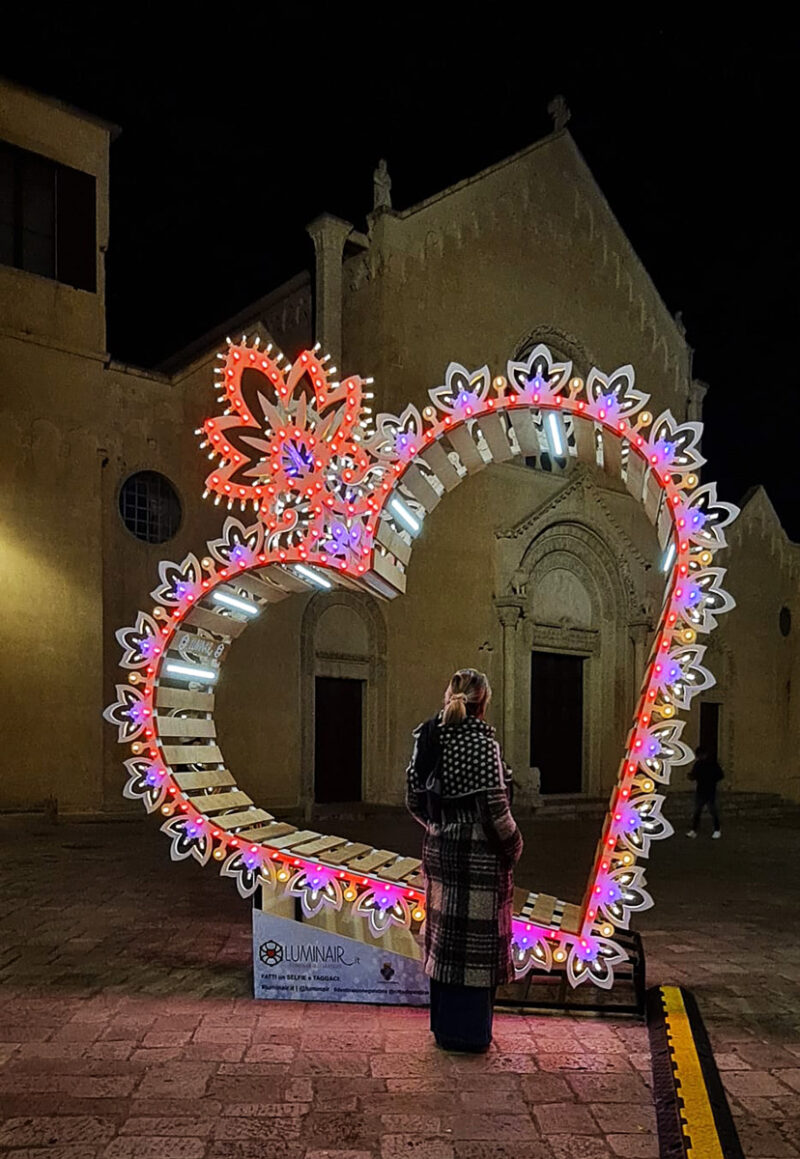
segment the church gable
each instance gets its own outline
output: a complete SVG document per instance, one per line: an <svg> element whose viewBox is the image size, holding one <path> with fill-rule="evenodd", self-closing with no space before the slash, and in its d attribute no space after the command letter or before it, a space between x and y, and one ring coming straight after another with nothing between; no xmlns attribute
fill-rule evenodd
<svg viewBox="0 0 800 1159"><path fill-rule="evenodd" d="M400 394L398 378L428 379L449 360L500 363L546 331L560 336L560 347L583 370L593 363L607 369L632 361L660 409L670 407L679 417L685 413L690 379L689 352L679 325L672 319L569 134L561 130L511 158L403 212L384 210L373 217L369 248L344 264L345 348L364 349L363 337L355 331L372 323L375 346L381 343L388 367L387 391Z"/></svg>

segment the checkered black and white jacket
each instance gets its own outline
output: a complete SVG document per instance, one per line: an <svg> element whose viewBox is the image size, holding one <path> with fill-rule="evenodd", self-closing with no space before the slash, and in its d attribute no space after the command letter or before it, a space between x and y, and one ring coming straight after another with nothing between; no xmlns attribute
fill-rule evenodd
<svg viewBox="0 0 800 1159"><path fill-rule="evenodd" d="M509 808L510 780L492 726L470 716L462 724L443 726L439 715L415 728L413 755L407 771L407 804L411 813L425 828L422 856L427 896L424 964L427 975L442 983L492 988L514 979L511 958L511 920L513 900L513 868L522 851L522 838Z"/></svg>

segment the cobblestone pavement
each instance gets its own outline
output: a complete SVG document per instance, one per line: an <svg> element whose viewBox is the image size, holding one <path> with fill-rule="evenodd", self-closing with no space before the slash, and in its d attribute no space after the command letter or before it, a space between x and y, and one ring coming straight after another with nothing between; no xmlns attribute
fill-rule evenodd
<svg viewBox="0 0 800 1159"><path fill-rule="evenodd" d="M246 1159L271 1155L285 1159L603 1159L613 1156L647 1159L658 1155L645 1028L630 1020L498 1014L494 1048L484 1057L446 1056L432 1048L424 1010L255 1002L249 998L250 916L231 884L193 862L170 865L167 840L144 818L129 823L59 824L6 819L1 822L0 897L0 1153L26 1159ZM677 837L656 849L649 871L658 906L641 920L649 961L649 981L685 984L698 993L748 1159L800 1156L800 932L796 923L798 830L788 825L739 822L718 842ZM568 895L579 896L595 825L560 821L526 825L527 849L518 880L544 886L557 865ZM360 830L413 852L419 841L413 826L395 817L334 826L354 838Z"/></svg>

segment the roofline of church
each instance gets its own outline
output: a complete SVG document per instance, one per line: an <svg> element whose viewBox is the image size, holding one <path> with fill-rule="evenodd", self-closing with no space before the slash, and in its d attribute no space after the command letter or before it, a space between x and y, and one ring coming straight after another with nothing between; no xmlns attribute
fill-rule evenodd
<svg viewBox="0 0 800 1159"><path fill-rule="evenodd" d="M226 337L251 325L268 309L292 293L311 283L310 271L304 270L279 285L262 297L253 302L222 323L217 325L157 364L156 370L171 377L184 370L213 350L218 349Z"/></svg>
<svg viewBox="0 0 800 1159"><path fill-rule="evenodd" d="M546 146L563 137L573 140L567 129L563 129L550 133L511 155L470 176L466 177L404 210L397 211L395 215L401 219L409 217L425 209L446 197L459 191L493 174L514 163L537 150Z"/></svg>
<svg viewBox="0 0 800 1159"><path fill-rule="evenodd" d="M108 132L112 143L122 134L122 128L117 124L46 93L15 81L0 73L0 85L4 85L72 116L94 125Z"/></svg>
<svg viewBox="0 0 800 1159"><path fill-rule="evenodd" d="M785 537L787 544L796 549L800 550L800 542L792 539L784 526L781 518L770 497L767 489L763 483L750 485L744 493L740 502L740 511L742 515L747 511L762 493L774 518L776 524Z"/></svg>

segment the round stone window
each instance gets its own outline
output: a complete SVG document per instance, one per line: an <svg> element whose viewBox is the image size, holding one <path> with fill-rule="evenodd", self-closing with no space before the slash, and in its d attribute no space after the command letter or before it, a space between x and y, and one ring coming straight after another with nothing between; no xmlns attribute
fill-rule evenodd
<svg viewBox="0 0 800 1159"><path fill-rule="evenodd" d="M782 637L788 637L791 631L792 623L792 618L791 611L788 606L783 606L779 613L779 626Z"/></svg>
<svg viewBox="0 0 800 1159"><path fill-rule="evenodd" d="M123 483L119 498L120 513L125 525L132 534L144 542L159 544L169 540L178 530L182 516L180 499L174 487L166 477L156 471L141 471L132 475Z"/></svg>

